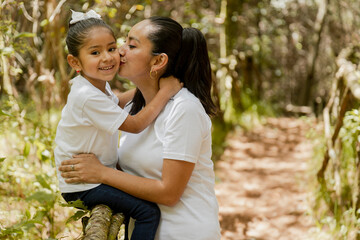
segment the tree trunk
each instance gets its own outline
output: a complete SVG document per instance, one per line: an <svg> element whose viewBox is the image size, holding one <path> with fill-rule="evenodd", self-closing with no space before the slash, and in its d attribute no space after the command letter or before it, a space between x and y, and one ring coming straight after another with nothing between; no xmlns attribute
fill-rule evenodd
<svg viewBox="0 0 360 240"><path fill-rule="evenodd" d="M228 75L232 76L231 77L231 86L230 95L233 109L238 110L242 109L241 96L241 92L240 73L235 71L229 67L230 62L229 57L234 54L233 49L235 49L238 41L240 31L238 21L232 17L236 17L235 13L240 14L243 1L235 0L221 0L221 11L220 15L224 22L224 26L221 28L220 37L220 43L221 49L220 55L222 59L226 59L225 64L227 64ZM238 59L236 55L234 59ZM239 58L240 62L242 60Z"/></svg>
<svg viewBox="0 0 360 240"><path fill-rule="evenodd" d="M319 8L314 28L315 32L315 38L316 36L314 48L308 60L308 72L305 81L304 87L302 93L301 104L306 106L309 105L310 99L312 95L312 89L314 89L313 84L314 86L315 70L316 63L319 53L321 40L321 36L324 28L326 16L328 11L328 8L329 0L322 0L319 4Z"/></svg>
<svg viewBox="0 0 360 240"><path fill-rule="evenodd" d="M9 71L10 67L9 60L6 56L1 53L0 56L0 72L2 76L1 89L1 93L7 94L9 95L13 95L12 86L12 84ZM3 36L3 32L1 32L0 39L0 49L2 50L6 47L5 40L5 36ZM0 8L0 14L4 14L2 10L2 8ZM5 23L0 23L1 24L0 27L2 27L1 25Z"/></svg>

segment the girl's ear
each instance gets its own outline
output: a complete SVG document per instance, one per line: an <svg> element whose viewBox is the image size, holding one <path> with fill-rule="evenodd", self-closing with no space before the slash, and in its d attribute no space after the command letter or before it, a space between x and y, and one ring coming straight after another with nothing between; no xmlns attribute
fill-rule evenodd
<svg viewBox="0 0 360 240"><path fill-rule="evenodd" d="M78 72L79 71L81 71L81 67L79 59L75 57L71 54L68 54L67 56L67 60L69 64L74 70Z"/></svg>
<svg viewBox="0 0 360 240"><path fill-rule="evenodd" d="M157 71L161 72L164 68L165 69L168 62L168 55L164 53L160 53L162 54L155 56L153 60L153 64L151 68L152 70L153 71Z"/></svg>

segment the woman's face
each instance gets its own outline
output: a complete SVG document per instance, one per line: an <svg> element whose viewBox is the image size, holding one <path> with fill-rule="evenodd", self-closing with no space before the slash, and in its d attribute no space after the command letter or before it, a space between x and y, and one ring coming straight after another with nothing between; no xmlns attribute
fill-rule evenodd
<svg viewBox="0 0 360 240"><path fill-rule="evenodd" d="M152 62L151 60L155 57L151 54L153 47L152 42L147 38L148 34L154 29L149 20L145 20L140 22L133 26L129 32L124 45L120 47L119 51L120 55L120 63L119 76L123 77L128 79L138 86L141 80L148 80L150 77L150 73Z"/></svg>

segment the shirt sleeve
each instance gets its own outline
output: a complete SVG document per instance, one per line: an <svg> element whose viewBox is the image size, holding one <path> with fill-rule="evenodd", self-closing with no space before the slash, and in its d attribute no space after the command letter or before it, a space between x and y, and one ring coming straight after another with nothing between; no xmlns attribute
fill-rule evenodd
<svg viewBox="0 0 360 240"><path fill-rule="evenodd" d="M114 134L123 123L129 114L124 110L120 108L117 104L105 96L98 96L92 96L86 100L83 106L83 112L86 116L96 128L100 129L109 133L110 134Z"/></svg>
<svg viewBox="0 0 360 240"><path fill-rule="evenodd" d="M200 110L204 110L199 105L190 101L185 101L176 105L165 122L164 138L163 145L164 148L163 157L167 159L181 160L189 162L196 163L199 158L201 146L203 141L204 117L204 113Z"/></svg>

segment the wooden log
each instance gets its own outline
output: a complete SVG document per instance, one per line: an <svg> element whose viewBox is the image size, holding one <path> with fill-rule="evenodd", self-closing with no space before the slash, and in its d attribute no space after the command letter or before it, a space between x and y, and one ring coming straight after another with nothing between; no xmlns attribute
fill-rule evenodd
<svg viewBox="0 0 360 240"><path fill-rule="evenodd" d="M334 148L338 135L343 124L343 120L347 109L349 100L351 96L351 93L347 87L345 91L344 95L340 102L341 103L338 116L333 134L332 135L331 140L332 141L328 142L322 165L320 169L317 174L318 181L321 183L324 179L324 175L328 164L330 159L330 151L335 152ZM330 129L329 124L331 124L327 122L330 120L326 120L328 121L325 121L325 127Z"/></svg>
<svg viewBox="0 0 360 240"><path fill-rule="evenodd" d="M328 140L323 162L321 167L317 174L317 178L320 183L324 181L324 174L328 164L330 157L330 152L334 152L334 146L336 141L338 137L339 132L343 124L343 119L348 108L349 101L352 96L356 98L356 99L360 99L360 72L357 66L348 59L352 54L354 50L353 48L347 48L342 50L336 60L336 63L338 67L338 71L336 73L336 78L334 82L332 87L330 100L324 110L323 114L324 118L325 136ZM331 136L330 130L331 126L330 119L330 110L332 107L335 100L336 96L337 89L341 80L345 83L343 96L340 100L340 108L337 110L338 114L336 123L335 128Z"/></svg>
<svg viewBox="0 0 360 240"><path fill-rule="evenodd" d="M108 236L109 229L111 221L112 212L110 208L108 206L104 205L101 204L96 206L92 209L88 223L86 227L85 228L85 235L83 239L86 240L106 240Z"/></svg>
<svg viewBox="0 0 360 240"><path fill-rule="evenodd" d="M336 78L341 79L339 78L344 78L345 83L350 89L354 97L359 100L360 98L360 70L358 69L358 65L355 64L348 60L349 56L355 51L353 48L347 48L343 50L342 50L339 55L336 61L337 67L338 65L338 70L336 74Z"/></svg>
<svg viewBox="0 0 360 240"><path fill-rule="evenodd" d="M111 223L109 229L108 237L107 240L116 240L121 226L125 219L125 217L122 213L118 213L113 215L112 214Z"/></svg>
<svg viewBox="0 0 360 240"><path fill-rule="evenodd" d="M83 236L80 240L114 240L118 239L119 230L125 219L125 216L121 213L117 213L112 216L112 210L108 206L100 204L96 206L91 210L90 217L86 216L81 219L83 227Z"/></svg>

